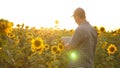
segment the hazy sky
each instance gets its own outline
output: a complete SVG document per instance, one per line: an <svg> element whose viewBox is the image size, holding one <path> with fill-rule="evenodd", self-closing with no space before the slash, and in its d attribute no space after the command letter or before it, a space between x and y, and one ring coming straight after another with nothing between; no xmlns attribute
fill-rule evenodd
<svg viewBox="0 0 120 68"><path fill-rule="evenodd" d="M18 22L20 24L25 23L25 25L32 26L36 26L38 28L42 26L47 27L53 27L55 26L54 22L57 18L58 19L60 24L59 23L60 28L72 28L74 29L77 25L75 23L74 19L71 17L75 8L80 7L82 7L86 12L87 19L94 27L95 25L101 27L99 26L103 26L108 30L112 30L116 29L120 27L120 7L119 9L120 4L119 0L0 0L0 18L2 18L6 19L15 23L15 26Z"/></svg>

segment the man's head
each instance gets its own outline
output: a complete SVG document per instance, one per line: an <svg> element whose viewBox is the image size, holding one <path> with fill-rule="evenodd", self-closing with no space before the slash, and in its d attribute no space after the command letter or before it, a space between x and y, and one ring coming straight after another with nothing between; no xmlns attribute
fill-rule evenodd
<svg viewBox="0 0 120 68"><path fill-rule="evenodd" d="M76 22L79 23L79 21L84 20L86 18L85 11L81 8L77 8L76 10L75 8L74 14L75 15L73 15Z"/></svg>

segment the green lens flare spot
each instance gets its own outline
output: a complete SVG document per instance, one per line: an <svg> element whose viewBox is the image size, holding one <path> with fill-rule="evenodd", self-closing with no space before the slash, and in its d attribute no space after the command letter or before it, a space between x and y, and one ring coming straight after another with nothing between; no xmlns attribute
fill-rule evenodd
<svg viewBox="0 0 120 68"><path fill-rule="evenodd" d="M73 51L71 54L71 58L76 58L76 55Z"/></svg>
<svg viewBox="0 0 120 68"><path fill-rule="evenodd" d="M78 56L78 53L74 51L73 51L69 54L70 60L76 61L74 60L77 60Z"/></svg>

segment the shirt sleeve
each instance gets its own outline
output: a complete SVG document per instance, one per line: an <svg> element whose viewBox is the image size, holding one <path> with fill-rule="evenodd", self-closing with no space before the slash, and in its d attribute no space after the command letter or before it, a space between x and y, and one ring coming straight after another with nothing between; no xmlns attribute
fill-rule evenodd
<svg viewBox="0 0 120 68"><path fill-rule="evenodd" d="M82 28L77 27L72 37L68 43L68 45L72 46L73 47L77 47L84 39L84 32Z"/></svg>

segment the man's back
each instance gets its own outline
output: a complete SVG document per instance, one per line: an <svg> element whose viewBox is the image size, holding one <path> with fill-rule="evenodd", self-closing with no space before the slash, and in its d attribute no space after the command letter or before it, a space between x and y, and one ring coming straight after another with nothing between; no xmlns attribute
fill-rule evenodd
<svg viewBox="0 0 120 68"><path fill-rule="evenodd" d="M78 49L79 53L79 58L76 62L72 62L71 60L70 67L71 68L73 67L71 66L83 67L92 68L92 66L94 62L95 47L95 46L97 43L97 33L95 29L87 22L83 22L85 23L81 23L77 29L76 29L74 34L70 42L69 41L69 45L71 45L76 48L77 51Z"/></svg>

